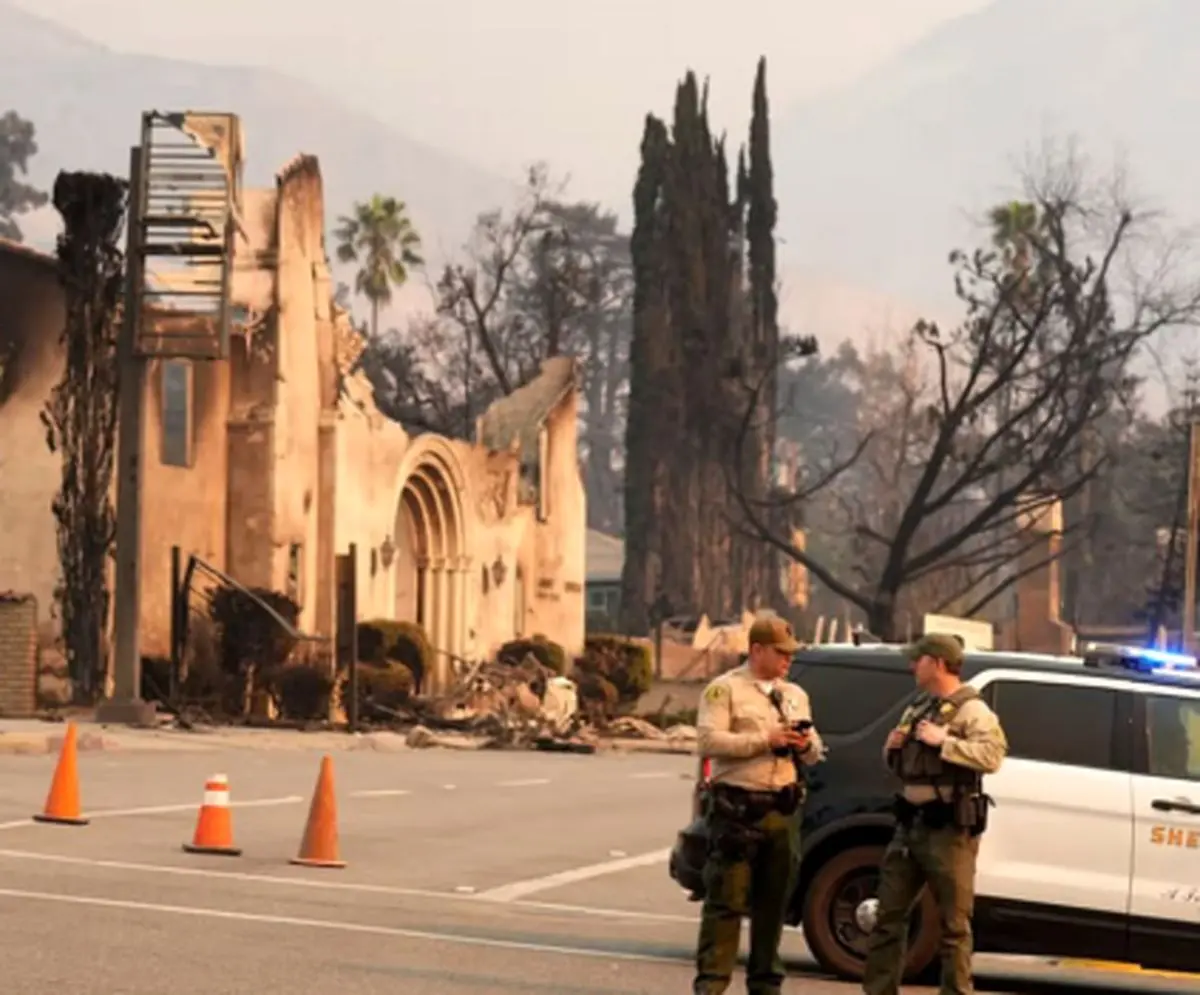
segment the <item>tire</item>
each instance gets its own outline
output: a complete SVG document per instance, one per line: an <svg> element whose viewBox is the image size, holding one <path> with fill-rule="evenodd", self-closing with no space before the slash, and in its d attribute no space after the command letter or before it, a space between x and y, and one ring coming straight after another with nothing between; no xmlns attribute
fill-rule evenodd
<svg viewBox="0 0 1200 995"><path fill-rule="evenodd" d="M860 931L852 916L858 902L876 896L879 869L885 847L877 846L855 846L835 854L817 870L808 889L802 920L805 940L813 956L824 970L839 977L860 982L864 972L867 935ZM924 980L935 967L940 938L936 905L927 889L923 889L913 914L904 979L908 984Z"/></svg>

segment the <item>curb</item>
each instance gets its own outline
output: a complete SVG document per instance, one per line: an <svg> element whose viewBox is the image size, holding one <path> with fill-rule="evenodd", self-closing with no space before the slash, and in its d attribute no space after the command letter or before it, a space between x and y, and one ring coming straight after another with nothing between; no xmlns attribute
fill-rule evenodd
<svg viewBox="0 0 1200 995"><path fill-rule="evenodd" d="M59 733L47 735L12 733L0 733L0 755L45 755L58 752L62 746L64 735ZM78 736L77 747L80 752L112 750L119 746L116 741L94 732L83 732Z"/></svg>

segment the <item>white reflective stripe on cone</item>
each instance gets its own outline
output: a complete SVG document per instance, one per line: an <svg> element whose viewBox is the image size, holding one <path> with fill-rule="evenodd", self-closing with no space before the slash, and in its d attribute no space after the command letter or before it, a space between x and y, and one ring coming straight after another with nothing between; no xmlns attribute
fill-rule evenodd
<svg viewBox="0 0 1200 995"><path fill-rule="evenodd" d="M229 803L229 796L227 790L209 791L204 791L203 806L228 807Z"/></svg>

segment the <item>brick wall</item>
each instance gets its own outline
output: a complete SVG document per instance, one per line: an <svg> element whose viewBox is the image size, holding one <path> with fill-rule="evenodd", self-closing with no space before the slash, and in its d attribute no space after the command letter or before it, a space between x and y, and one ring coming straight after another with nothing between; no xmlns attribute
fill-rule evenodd
<svg viewBox="0 0 1200 995"><path fill-rule="evenodd" d="M37 618L36 601L32 596L0 593L0 717L25 717L33 715L36 710L37 660Z"/></svg>

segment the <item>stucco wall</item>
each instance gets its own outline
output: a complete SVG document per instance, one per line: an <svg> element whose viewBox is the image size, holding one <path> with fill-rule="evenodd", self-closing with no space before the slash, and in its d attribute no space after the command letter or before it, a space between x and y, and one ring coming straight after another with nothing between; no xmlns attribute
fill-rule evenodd
<svg viewBox="0 0 1200 995"><path fill-rule="evenodd" d="M532 559L526 572L534 577L529 605L529 624L532 630L554 636L572 654L582 653L585 630L586 522L586 497L579 469L577 448L578 396L572 390L545 420L548 447L547 464L543 469L547 508L545 521L535 521L532 531Z"/></svg>
<svg viewBox="0 0 1200 995"><path fill-rule="evenodd" d="M294 596L301 606L301 628L309 632L315 629L317 601L315 587L318 571L319 424L321 411L321 393L317 322L319 314L314 282L324 265L323 204L320 175L315 158L301 155L288 164L277 176L278 203L276 244L277 300L275 446L273 468L275 479L272 566L273 586ZM293 590L289 584L293 547L299 547L298 589Z"/></svg>
<svg viewBox="0 0 1200 995"><path fill-rule="evenodd" d="M171 546L179 545L185 564L188 556L195 554L219 569L226 569L226 508L229 477L227 423L230 389L230 366L224 362L195 362L192 371L192 464L188 467L171 466L163 461L162 434L162 363L148 363L143 427L142 574L140 648L142 655L165 657L170 653Z"/></svg>
<svg viewBox="0 0 1200 995"><path fill-rule="evenodd" d="M347 385L350 394L342 400L335 424L336 479L335 506L335 545L337 553L344 554L352 543L356 545L358 564L358 610L360 618L392 618L391 585L378 560L378 548L393 529L396 511L397 472L410 439L400 426L390 421L366 404L369 399L369 387L356 376ZM376 553L375 571L371 570L373 549Z"/></svg>
<svg viewBox="0 0 1200 995"><path fill-rule="evenodd" d="M59 570L51 503L61 481L61 459L49 451L39 416L61 374L63 361L59 340L64 321L63 301L53 259L0 239L0 356L12 356L9 365L0 376L0 589L31 593L42 608L40 618L44 622L52 618L56 580Z"/></svg>

